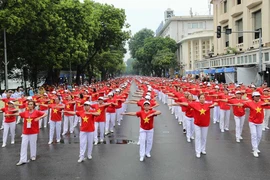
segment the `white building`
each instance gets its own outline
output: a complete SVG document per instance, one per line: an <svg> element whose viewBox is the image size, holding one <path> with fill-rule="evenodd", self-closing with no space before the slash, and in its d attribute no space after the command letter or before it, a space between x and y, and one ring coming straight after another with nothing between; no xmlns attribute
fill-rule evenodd
<svg viewBox="0 0 270 180"><path fill-rule="evenodd" d="M177 55L177 59L183 68L181 69L193 70L194 60L199 60L206 56L212 48L213 32L213 16L209 15L195 15L191 12L190 16L175 16L172 10L168 8L164 14L165 23L162 22L156 31L156 36L169 37L173 39L177 42L178 46Z"/></svg>
<svg viewBox="0 0 270 180"><path fill-rule="evenodd" d="M222 32L229 28L234 32L238 31L238 33L233 33L229 35L221 34L221 38L217 38L215 33L214 36L214 55L215 57L195 62L195 68L205 72L206 69L215 69L219 72L225 72L224 68L234 68L236 72L233 79L243 82L246 84L253 82L259 84L262 78L258 75L259 67L263 70L263 76L265 80L270 81L269 73L270 61L269 55L270 51L270 0L212 0L214 15L214 30L216 32L217 26L221 26ZM259 33L241 33L240 31L254 31L262 29L262 62L260 65L259 40Z"/></svg>

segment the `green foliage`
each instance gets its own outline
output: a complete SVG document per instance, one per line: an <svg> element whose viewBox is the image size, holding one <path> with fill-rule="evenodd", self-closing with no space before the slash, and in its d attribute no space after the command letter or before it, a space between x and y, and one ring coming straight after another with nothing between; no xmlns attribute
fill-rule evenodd
<svg viewBox="0 0 270 180"><path fill-rule="evenodd" d="M93 0L83 0L85 1L75 0L1 0L4 2L1 7L0 14L0 26L1 30L6 29L7 33L8 61L10 62L8 69L19 68L25 66L29 68L31 81L36 85L38 72L46 70L50 72L55 70L68 69L71 62L72 67L75 71L78 67L82 67L78 73L83 73L85 68L96 69L100 69L103 64L110 73L119 72L123 69L123 59L125 51L123 45L130 36L130 32L122 30L130 26L126 23L126 16L124 10L116 8L111 5L95 3ZM111 53L110 46L119 47L117 52ZM3 39L0 39L0 46L2 47ZM104 58L94 58L98 55ZM89 71L90 75L93 75L93 71ZM104 62L106 58L111 60ZM51 72L47 74L54 76ZM117 63L117 67L112 65ZM56 83L58 78L55 78Z"/></svg>

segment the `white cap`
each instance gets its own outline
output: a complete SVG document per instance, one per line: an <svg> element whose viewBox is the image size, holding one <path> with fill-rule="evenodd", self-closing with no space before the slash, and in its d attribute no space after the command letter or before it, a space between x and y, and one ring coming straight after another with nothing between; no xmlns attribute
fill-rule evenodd
<svg viewBox="0 0 270 180"><path fill-rule="evenodd" d="M207 84L206 80L204 83L205 84Z"/></svg>
<svg viewBox="0 0 270 180"><path fill-rule="evenodd" d="M26 100L32 100L32 97L30 96L26 98L28 99Z"/></svg>
<svg viewBox="0 0 270 180"><path fill-rule="evenodd" d="M90 105L92 104L88 101L84 102L84 105Z"/></svg>
<svg viewBox="0 0 270 180"><path fill-rule="evenodd" d="M145 99L150 100L151 98L148 94L147 96L146 94Z"/></svg>
<svg viewBox="0 0 270 180"><path fill-rule="evenodd" d="M238 87L240 87L240 85L236 85L236 89Z"/></svg>
<svg viewBox="0 0 270 180"><path fill-rule="evenodd" d="M240 82L239 85L242 85L243 83L244 82Z"/></svg>
<svg viewBox="0 0 270 180"><path fill-rule="evenodd" d="M218 89L219 89L219 86L216 85L215 88Z"/></svg>
<svg viewBox="0 0 270 180"><path fill-rule="evenodd" d="M56 91L52 91L52 94L56 94Z"/></svg>
<svg viewBox="0 0 270 180"><path fill-rule="evenodd" d="M148 101L144 101L143 105L148 104L150 105L150 102Z"/></svg>
<svg viewBox="0 0 270 180"><path fill-rule="evenodd" d="M68 90L64 90L64 92L68 92Z"/></svg>
<svg viewBox="0 0 270 180"><path fill-rule="evenodd" d="M149 92L147 92L146 95L151 95L151 93Z"/></svg>
<svg viewBox="0 0 270 180"><path fill-rule="evenodd" d="M256 86L252 84L251 85L250 87L252 88L256 88Z"/></svg>
<svg viewBox="0 0 270 180"><path fill-rule="evenodd" d="M14 104L14 102L13 101L9 101L8 104Z"/></svg>
<svg viewBox="0 0 270 180"><path fill-rule="evenodd" d="M104 100L104 98L103 97L99 97L98 100Z"/></svg>
<svg viewBox="0 0 270 180"><path fill-rule="evenodd" d="M204 84L202 83L199 84L200 86Z"/></svg>
<svg viewBox="0 0 270 180"><path fill-rule="evenodd" d="M120 88L119 90L118 88L114 91L119 92L120 92Z"/></svg>
<svg viewBox="0 0 270 180"><path fill-rule="evenodd" d="M43 94L46 96L48 96L48 94L46 93Z"/></svg>
<svg viewBox="0 0 270 180"><path fill-rule="evenodd" d="M109 95L107 96L113 96L113 93L111 92L107 94Z"/></svg>
<svg viewBox="0 0 270 180"><path fill-rule="evenodd" d="M236 91L235 94L241 94L243 92L239 91Z"/></svg>
<svg viewBox="0 0 270 180"><path fill-rule="evenodd" d="M260 93L258 92L254 92L253 91L252 96L260 96Z"/></svg>

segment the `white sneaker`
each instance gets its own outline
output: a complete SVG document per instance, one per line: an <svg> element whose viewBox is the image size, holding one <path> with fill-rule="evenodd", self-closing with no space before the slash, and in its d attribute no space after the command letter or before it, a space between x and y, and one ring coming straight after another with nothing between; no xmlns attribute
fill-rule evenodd
<svg viewBox="0 0 270 180"><path fill-rule="evenodd" d="M52 144L52 141L49 141L48 143L49 145Z"/></svg>
<svg viewBox="0 0 270 180"><path fill-rule="evenodd" d="M240 139L238 138L236 138L236 142L239 143L240 143Z"/></svg>
<svg viewBox="0 0 270 180"><path fill-rule="evenodd" d="M221 132L223 133L224 131L222 128Z"/></svg>
<svg viewBox="0 0 270 180"><path fill-rule="evenodd" d="M105 131L105 136L109 134L109 132L107 131Z"/></svg>
<svg viewBox="0 0 270 180"><path fill-rule="evenodd" d="M105 141L102 139L100 139L100 143L103 143Z"/></svg>
<svg viewBox="0 0 270 180"><path fill-rule="evenodd" d="M188 137L187 142L189 142L190 144L191 141Z"/></svg>
<svg viewBox="0 0 270 180"><path fill-rule="evenodd" d="M70 134L73 134L73 131L70 131Z"/></svg>
<svg viewBox="0 0 270 180"><path fill-rule="evenodd" d="M140 141L139 142L138 140L137 145L140 145Z"/></svg>
<svg viewBox="0 0 270 180"><path fill-rule="evenodd" d="M269 130L270 128L268 127L266 127L264 128Z"/></svg>
<svg viewBox="0 0 270 180"><path fill-rule="evenodd" d="M265 128L263 128L262 131L265 131Z"/></svg>
<svg viewBox="0 0 270 180"><path fill-rule="evenodd" d="M84 158L79 158L78 163L80 163L84 161Z"/></svg>
<svg viewBox="0 0 270 180"><path fill-rule="evenodd" d="M57 140L57 143L60 143L60 140Z"/></svg>
<svg viewBox="0 0 270 180"><path fill-rule="evenodd" d="M151 156L150 152L149 154L146 154L146 157L150 158Z"/></svg>
<svg viewBox="0 0 270 180"><path fill-rule="evenodd" d="M119 127L121 125L119 121L118 124Z"/></svg>
<svg viewBox="0 0 270 180"><path fill-rule="evenodd" d="M2 146L3 148L6 147L6 144L3 144Z"/></svg>
<svg viewBox="0 0 270 180"><path fill-rule="evenodd" d="M238 138L241 140L243 140L243 137L241 136Z"/></svg>
<svg viewBox="0 0 270 180"><path fill-rule="evenodd" d="M179 124L180 125L183 123L180 121Z"/></svg>
<svg viewBox="0 0 270 180"><path fill-rule="evenodd" d="M115 130L110 130L111 133L115 132L113 131Z"/></svg>
<svg viewBox="0 0 270 180"><path fill-rule="evenodd" d="M98 145L98 144L97 140L95 143L94 141L94 145Z"/></svg>
<svg viewBox="0 0 270 180"><path fill-rule="evenodd" d="M193 141L195 139L193 135L191 138Z"/></svg>
<svg viewBox="0 0 270 180"><path fill-rule="evenodd" d="M202 157L201 156L200 153L197 153L196 156L198 158Z"/></svg>
<svg viewBox="0 0 270 180"><path fill-rule="evenodd" d="M4 128L5 127L1 126L0 130L3 130Z"/></svg>
<svg viewBox="0 0 270 180"><path fill-rule="evenodd" d="M216 124L216 121L212 122L215 124Z"/></svg>
<svg viewBox="0 0 270 180"><path fill-rule="evenodd" d="M205 155L206 155L206 151L202 151L202 154Z"/></svg>
<svg viewBox="0 0 270 180"><path fill-rule="evenodd" d="M90 161L92 158L91 154L90 156L87 157Z"/></svg>
<svg viewBox="0 0 270 180"><path fill-rule="evenodd" d="M144 157L140 157L140 161L143 162L144 161Z"/></svg>
<svg viewBox="0 0 270 180"><path fill-rule="evenodd" d="M16 165L17 166L23 165L24 164L29 162L23 162L19 161Z"/></svg>
<svg viewBox="0 0 270 180"><path fill-rule="evenodd" d="M11 144L15 144L15 141L11 141Z"/></svg>
<svg viewBox="0 0 270 180"><path fill-rule="evenodd" d="M254 151L253 152L253 156L255 157L259 157L259 156L256 150Z"/></svg>
<svg viewBox="0 0 270 180"><path fill-rule="evenodd" d="M63 136L67 133L62 133L62 137Z"/></svg>
<svg viewBox="0 0 270 180"><path fill-rule="evenodd" d="M229 129L227 128L225 128L225 131L229 131Z"/></svg>
<svg viewBox="0 0 270 180"><path fill-rule="evenodd" d="M36 157L32 157L31 160L34 161L36 160Z"/></svg>
<svg viewBox="0 0 270 180"><path fill-rule="evenodd" d="M256 153L261 153L259 149L255 150L258 152Z"/></svg>

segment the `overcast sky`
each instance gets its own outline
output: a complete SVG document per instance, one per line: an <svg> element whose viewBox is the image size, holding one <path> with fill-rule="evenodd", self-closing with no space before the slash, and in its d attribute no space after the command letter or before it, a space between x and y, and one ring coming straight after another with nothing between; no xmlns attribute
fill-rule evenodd
<svg viewBox="0 0 270 180"><path fill-rule="evenodd" d="M167 8L171 8L174 12L175 16L188 15L190 14L190 8L192 8L193 13L199 15L205 15L209 14L208 5L209 0L93 0L101 3L113 4L115 7L125 9L127 17L127 22L131 25L130 29L133 35L140 30L144 28L152 29L155 32L159 25L164 19L164 12ZM129 58L129 54L126 54L125 60Z"/></svg>

